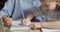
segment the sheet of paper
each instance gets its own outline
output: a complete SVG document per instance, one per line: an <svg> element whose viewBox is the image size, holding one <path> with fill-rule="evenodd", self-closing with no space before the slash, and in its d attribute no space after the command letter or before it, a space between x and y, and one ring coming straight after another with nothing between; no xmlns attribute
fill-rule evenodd
<svg viewBox="0 0 60 32"><path fill-rule="evenodd" d="M10 30L14 30L25 29L30 29L30 27L22 26L19 21L13 21L11 26Z"/></svg>
<svg viewBox="0 0 60 32"><path fill-rule="evenodd" d="M50 29L42 28L42 31L45 32L60 32L60 30L59 29L55 30L57 29Z"/></svg>

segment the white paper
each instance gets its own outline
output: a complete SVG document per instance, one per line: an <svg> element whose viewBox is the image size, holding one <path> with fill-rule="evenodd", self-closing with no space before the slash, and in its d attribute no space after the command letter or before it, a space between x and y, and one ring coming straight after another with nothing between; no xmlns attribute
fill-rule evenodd
<svg viewBox="0 0 60 32"><path fill-rule="evenodd" d="M20 21L13 21L11 26L10 30L14 30L25 29L30 29L30 27L20 25Z"/></svg>
<svg viewBox="0 0 60 32"><path fill-rule="evenodd" d="M60 32L60 30L56 29L58 30L54 29L50 29L42 28L42 31L45 32Z"/></svg>

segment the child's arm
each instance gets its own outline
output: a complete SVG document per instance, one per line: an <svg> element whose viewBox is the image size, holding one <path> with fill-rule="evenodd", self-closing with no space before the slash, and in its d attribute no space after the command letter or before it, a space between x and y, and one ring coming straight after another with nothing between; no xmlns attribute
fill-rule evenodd
<svg viewBox="0 0 60 32"><path fill-rule="evenodd" d="M29 26L32 19L34 17L33 13L29 13L25 19L21 19L21 18L17 20L21 21L21 25L25 26Z"/></svg>
<svg viewBox="0 0 60 32"><path fill-rule="evenodd" d="M60 29L60 21L55 21L51 22L44 22L42 23L42 27L49 28L56 29Z"/></svg>
<svg viewBox="0 0 60 32"><path fill-rule="evenodd" d="M30 21L34 16L33 13L29 13L26 18L26 19Z"/></svg>
<svg viewBox="0 0 60 32"><path fill-rule="evenodd" d="M41 23L42 22L31 22L30 27L35 30L35 29L39 29L42 28Z"/></svg>
<svg viewBox="0 0 60 32"><path fill-rule="evenodd" d="M38 29L43 28L47 28L56 29L60 29L60 21L55 21L51 22L41 22L43 23L39 22L32 22L30 25L31 28L33 29L37 29L40 28Z"/></svg>

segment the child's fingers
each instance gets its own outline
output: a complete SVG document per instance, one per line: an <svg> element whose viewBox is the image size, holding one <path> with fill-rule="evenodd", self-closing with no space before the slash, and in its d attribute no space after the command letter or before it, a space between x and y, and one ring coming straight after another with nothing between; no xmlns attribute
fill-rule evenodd
<svg viewBox="0 0 60 32"><path fill-rule="evenodd" d="M22 25L26 26L27 22L24 20L22 20L21 23Z"/></svg>

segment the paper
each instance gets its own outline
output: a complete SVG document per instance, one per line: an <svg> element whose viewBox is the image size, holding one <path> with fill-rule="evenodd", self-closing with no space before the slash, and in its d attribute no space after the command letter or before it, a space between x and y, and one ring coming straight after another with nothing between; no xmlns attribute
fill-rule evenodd
<svg viewBox="0 0 60 32"><path fill-rule="evenodd" d="M21 25L19 21L13 21L11 26L10 30L14 30L25 29L30 29L30 27L24 26Z"/></svg>
<svg viewBox="0 0 60 32"><path fill-rule="evenodd" d="M60 30L59 29L55 30L57 29L50 29L42 28L42 31L45 32L60 32Z"/></svg>

